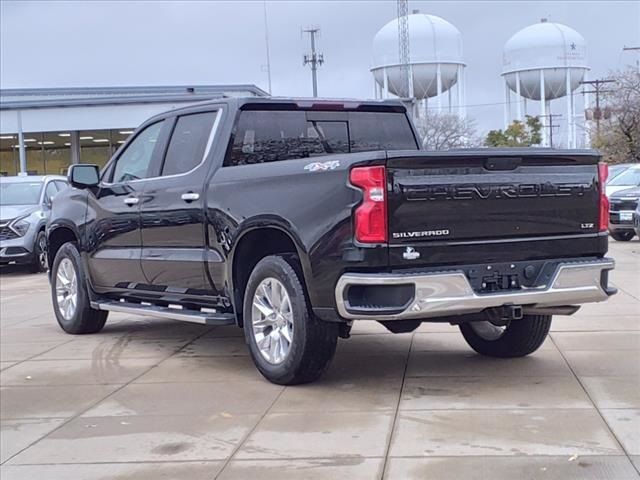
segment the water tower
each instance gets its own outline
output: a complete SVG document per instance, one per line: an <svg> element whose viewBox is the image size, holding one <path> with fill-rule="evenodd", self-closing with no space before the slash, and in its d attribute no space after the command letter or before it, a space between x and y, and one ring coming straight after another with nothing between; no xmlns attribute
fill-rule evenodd
<svg viewBox="0 0 640 480"><path fill-rule="evenodd" d="M589 68L586 61L587 51L586 41L579 33L567 26L542 19L541 22L525 28L516 33L506 42L503 52L503 76L505 83L505 101L504 116L505 127L511 122L511 92L515 92L517 96L515 119L522 120L527 113L527 100L540 101L540 118L543 125L543 146L550 146L548 126L554 124L551 114L551 100L566 96L566 139L568 148L575 148L577 144L576 125L576 107L573 93L584 79Z"/></svg>
<svg viewBox="0 0 640 480"><path fill-rule="evenodd" d="M462 57L462 37L458 29L447 21L437 16L415 13L407 16L410 43L408 82L404 82L398 42L398 19L394 19L382 27L374 37L373 46L373 66L371 70L374 78L375 98L389 98L390 94L411 101L418 101L426 110L428 98L435 98L437 111L442 113L444 93L448 92L448 112L464 115L464 63ZM420 114L419 106L414 113Z"/></svg>

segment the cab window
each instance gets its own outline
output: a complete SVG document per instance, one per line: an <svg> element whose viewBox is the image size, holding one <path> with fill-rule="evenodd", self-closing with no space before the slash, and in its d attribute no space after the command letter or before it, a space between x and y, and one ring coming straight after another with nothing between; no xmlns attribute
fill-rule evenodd
<svg viewBox="0 0 640 480"><path fill-rule="evenodd" d="M165 120L150 125L143 130L135 138L120 155L116 161L111 181L114 183L118 183L148 178L151 162L158 144L158 140Z"/></svg>
<svg viewBox="0 0 640 480"><path fill-rule="evenodd" d="M178 117L177 121L170 140L162 170L162 176L173 175L187 172L193 169L203 161L203 157L211 132L216 116L216 112L204 112L201 113L185 115Z"/></svg>

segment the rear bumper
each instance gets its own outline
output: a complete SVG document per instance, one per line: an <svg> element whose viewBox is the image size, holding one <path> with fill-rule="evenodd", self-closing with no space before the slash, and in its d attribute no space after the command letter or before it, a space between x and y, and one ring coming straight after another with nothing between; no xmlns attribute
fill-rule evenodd
<svg viewBox="0 0 640 480"><path fill-rule="evenodd" d="M559 264L548 283L539 287L489 294L476 294L463 271L453 271L418 274L371 274L349 273L342 275L337 283L335 294L337 308L340 316L348 320L367 319L379 321L429 318L476 313L488 308L510 305L537 307L547 307L571 305L604 301L616 291L608 287L607 272L615 267L613 259L604 258L600 260L565 262ZM396 295L402 302L395 305L387 304L384 308L355 306L349 304L348 290L355 286L396 286L401 289L413 291L408 296Z"/></svg>

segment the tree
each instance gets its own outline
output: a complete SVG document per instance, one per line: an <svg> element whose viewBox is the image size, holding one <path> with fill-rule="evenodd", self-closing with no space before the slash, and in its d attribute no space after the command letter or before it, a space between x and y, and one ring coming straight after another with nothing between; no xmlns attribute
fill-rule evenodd
<svg viewBox="0 0 640 480"><path fill-rule="evenodd" d="M640 162L640 72L630 68L624 71L615 72L610 76L616 82L607 84L607 92L603 93L601 112L593 112L595 116L606 117L601 119L599 133L591 127L591 146L600 150L608 163ZM601 114L606 111L606 115Z"/></svg>
<svg viewBox="0 0 640 480"><path fill-rule="evenodd" d="M493 130L489 131L485 140L485 145L491 147L527 147L540 144L542 140L541 132L542 126L538 117L527 116L524 123L518 120L516 120L504 130Z"/></svg>
<svg viewBox="0 0 640 480"><path fill-rule="evenodd" d="M460 148L476 146L479 142L477 138L475 122L471 119L459 117L459 116L447 113L428 113L425 118L417 120L417 127L422 139L422 145L425 150L447 150L455 148Z"/></svg>

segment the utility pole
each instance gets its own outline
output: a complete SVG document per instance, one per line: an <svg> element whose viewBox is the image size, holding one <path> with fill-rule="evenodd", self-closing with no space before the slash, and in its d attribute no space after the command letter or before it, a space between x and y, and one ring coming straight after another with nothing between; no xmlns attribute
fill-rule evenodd
<svg viewBox="0 0 640 480"><path fill-rule="evenodd" d="M554 124L553 121L554 118L562 117L562 115L560 114L554 114L550 113L545 115L541 115L541 117L546 118L548 118L548 123L546 122L545 128L546 126L549 130L549 140L550 144L549 147L553 149L553 135L554 129L559 127L559 124Z"/></svg>
<svg viewBox="0 0 640 480"><path fill-rule="evenodd" d="M270 61L269 38L268 30L268 26L267 9L266 0L263 1L264 23L265 35L266 57L267 62L266 67L268 79L268 90L270 96L272 93L271 68Z"/></svg>
<svg viewBox="0 0 640 480"><path fill-rule="evenodd" d="M317 97L317 68L324 63L323 53L317 54L315 47L315 39L320 30L319 27L314 27L303 30L303 33L309 33L310 37L311 47L311 54L309 55L305 54L303 60L303 65L311 64L312 75L313 97Z"/></svg>
<svg viewBox="0 0 640 480"><path fill-rule="evenodd" d="M596 107L594 113L594 117L596 121L596 131L598 138L600 135L600 120L602 116L600 108L600 95L604 93L608 93L612 90L602 90L601 88L603 84L609 83L613 83L616 81L612 79L598 79L594 80L586 81L579 82L583 85L588 85L593 86L594 90L586 91L583 90L583 94L595 94L595 99Z"/></svg>
<svg viewBox="0 0 640 480"><path fill-rule="evenodd" d="M640 51L640 46L629 47L623 46L623 51ZM636 60L636 64L638 72L640 72L640 57Z"/></svg>

